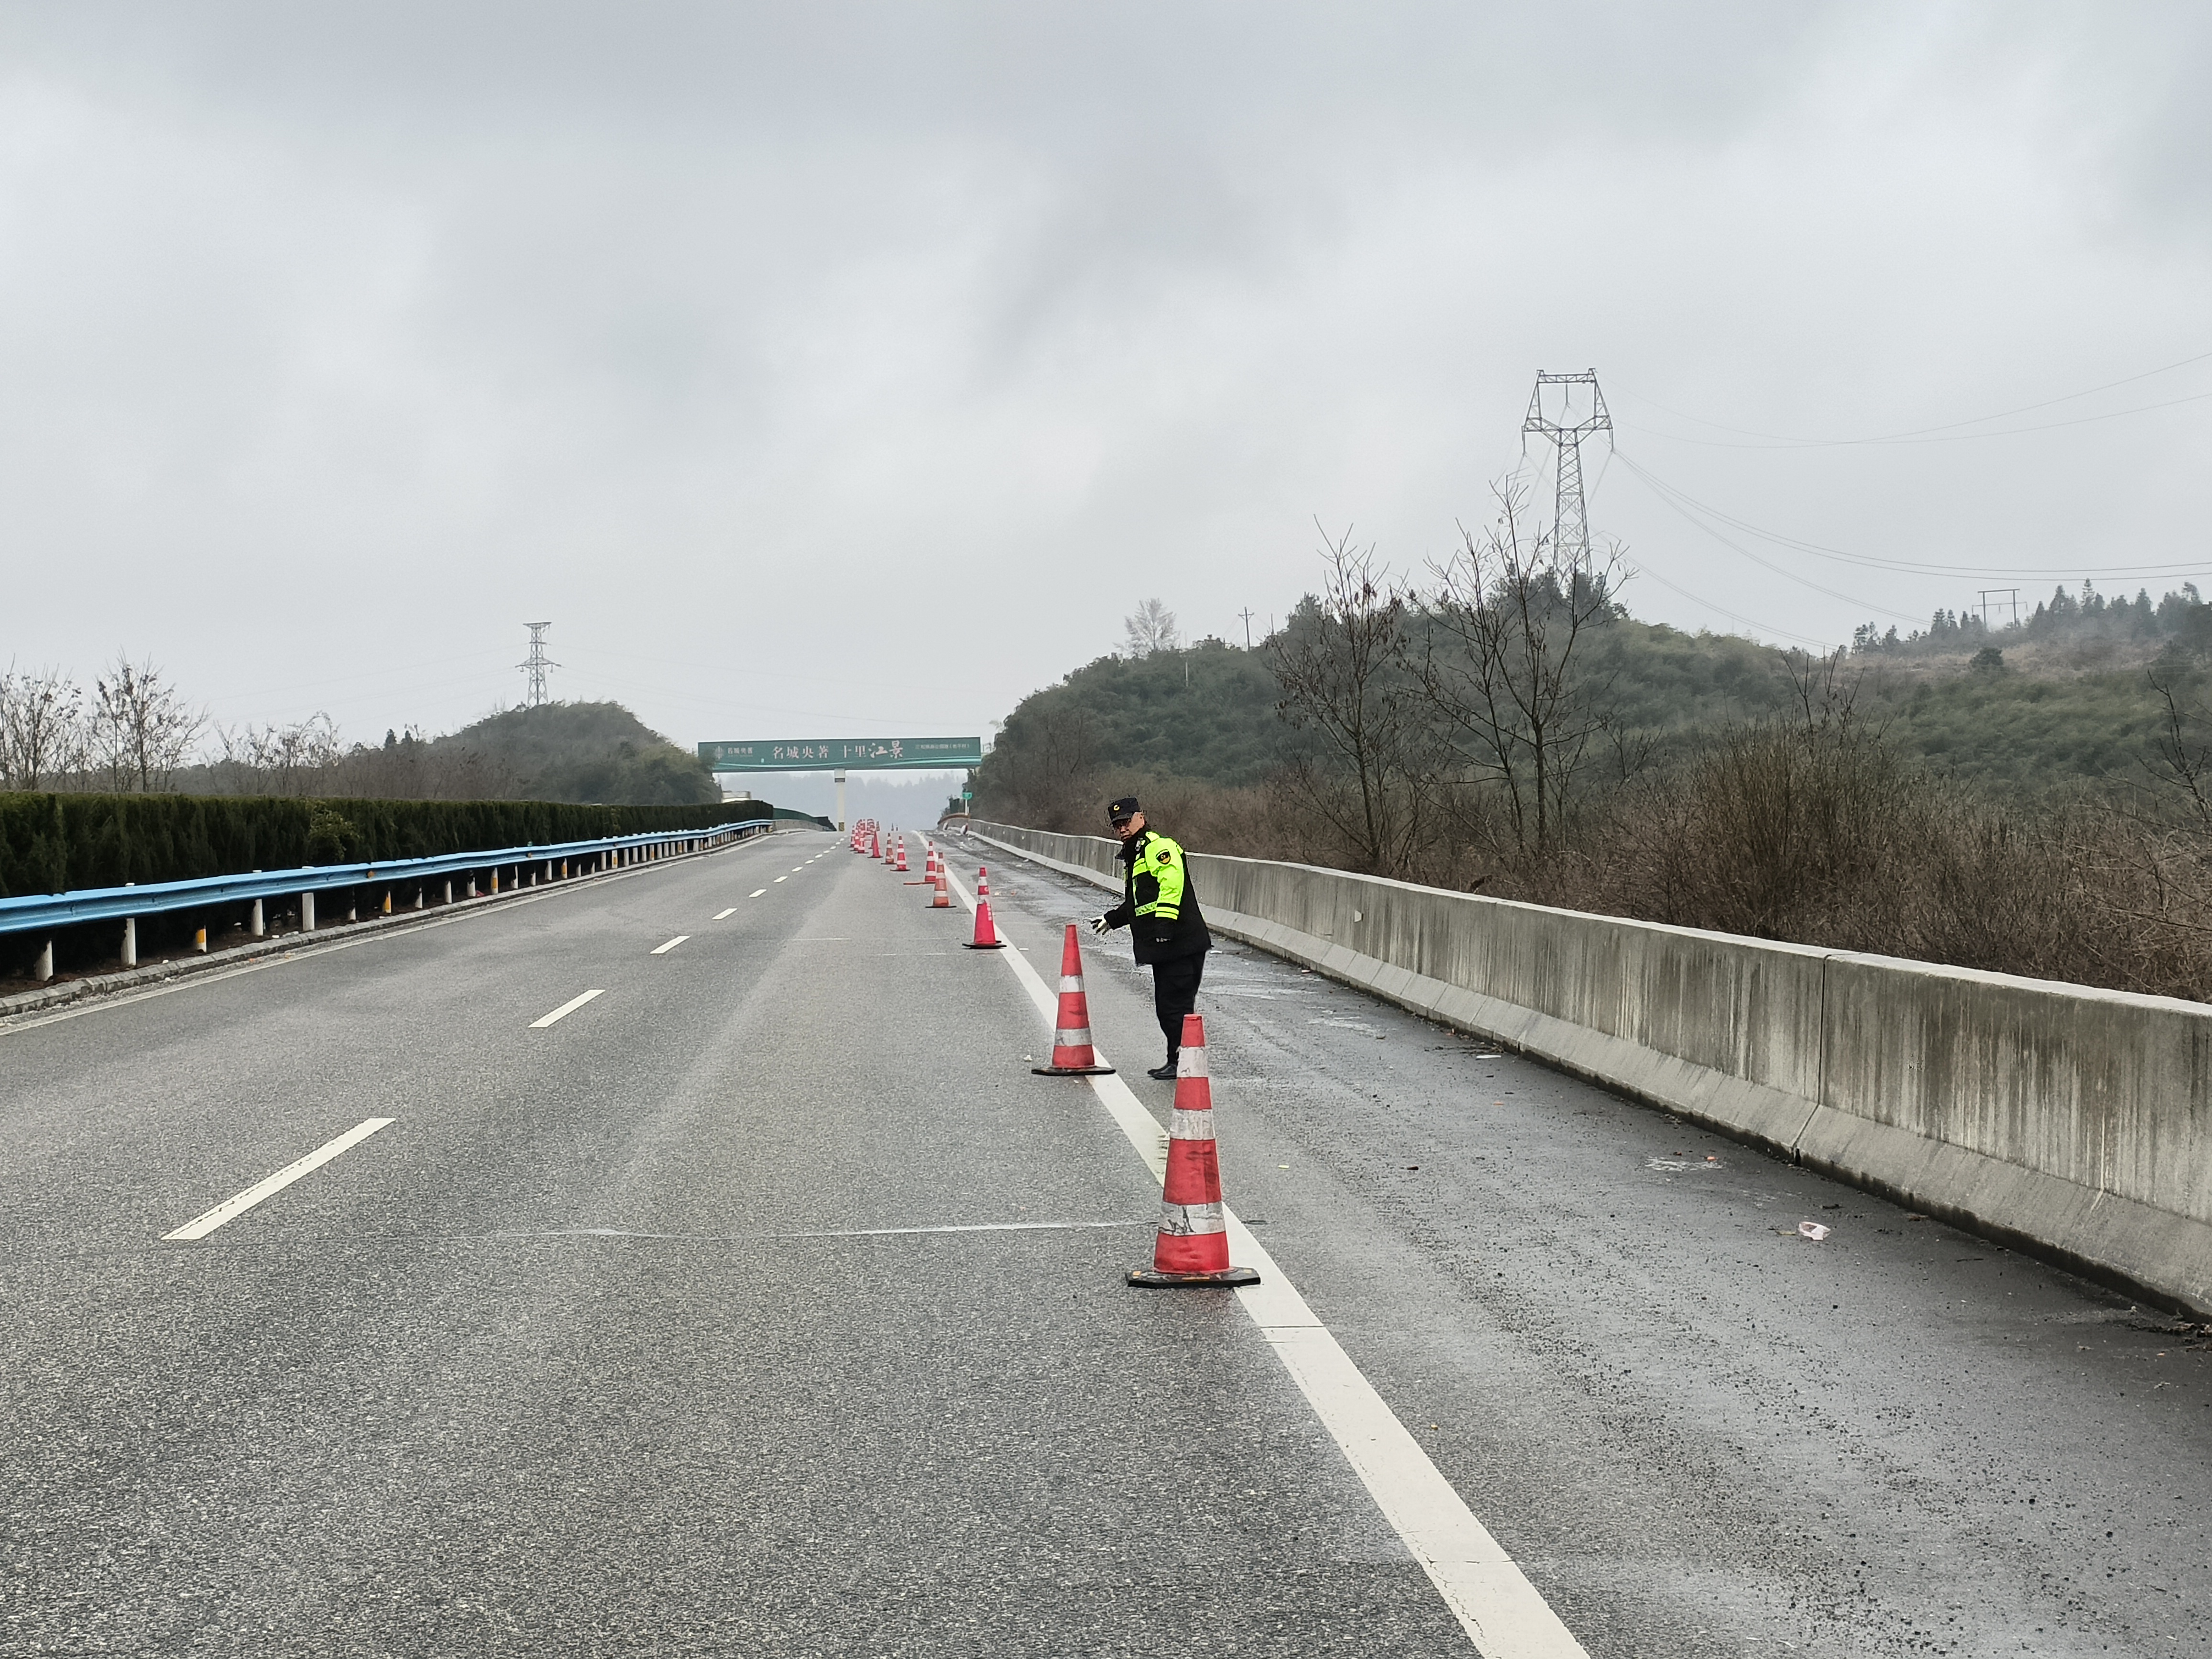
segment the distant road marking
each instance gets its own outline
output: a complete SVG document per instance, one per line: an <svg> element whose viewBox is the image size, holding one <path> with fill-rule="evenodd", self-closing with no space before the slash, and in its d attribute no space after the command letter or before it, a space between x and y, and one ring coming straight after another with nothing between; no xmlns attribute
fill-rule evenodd
<svg viewBox="0 0 2212 1659"><path fill-rule="evenodd" d="M735 907L730 907L716 914L713 919L717 921L727 918L733 914Z"/></svg>
<svg viewBox="0 0 2212 1659"><path fill-rule="evenodd" d="M1233 1260L1260 1270L1261 1284L1234 1291L1385 1516L1423 1567L1483 1659L1589 1659L1585 1650L1413 1438L1244 1224L1224 1206ZM1085 1079L1158 1179L1164 1176L1167 1136L1118 1074ZM1048 1025L1057 1014L1057 997L1018 950L1002 953ZM949 882L971 911L975 901L955 878Z"/></svg>
<svg viewBox="0 0 2212 1659"><path fill-rule="evenodd" d="M165 1241L198 1241L396 1120L374 1116L163 1237Z"/></svg>
<svg viewBox="0 0 2212 1659"><path fill-rule="evenodd" d="M787 876L780 876L775 878L775 882L778 884L784 882L787 879Z"/></svg>
<svg viewBox="0 0 2212 1659"><path fill-rule="evenodd" d="M792 872L802 872L806 865L803 865L799 866L794 866Z"/></svg>
<svg viewBox="0 0 2212 1659"><path fill-rule="evenodd" d="M652 951L651 954L665 954L686 940L690 936L685 935L678 935Z"/></svg>
<svg viewBox="0 0 2212 1659"><path fill-rule="evenodd" d="M604 994L604 988L589 989L531 1024L529 1029L536 1030L548 1028Z"/></svg>
<svg viewBox="0 0 2212 1659"><path fill-rule="evenodd" d="M764 888L760 890L757 890L748 896L750 897L757 897L762 896L768 890Z"/></svg>

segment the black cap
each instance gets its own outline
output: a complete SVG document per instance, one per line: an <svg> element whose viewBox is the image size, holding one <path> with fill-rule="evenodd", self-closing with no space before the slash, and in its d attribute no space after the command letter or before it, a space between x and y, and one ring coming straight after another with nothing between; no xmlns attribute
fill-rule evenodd
<svg viewBox="0 0 2212 1659"><path fill-rule="evenodd" d="M1109 822L1117 825L1137 815L1140 810L1139 799L1133 795L1117 799L1108 805L1107 813Z"/></svg>

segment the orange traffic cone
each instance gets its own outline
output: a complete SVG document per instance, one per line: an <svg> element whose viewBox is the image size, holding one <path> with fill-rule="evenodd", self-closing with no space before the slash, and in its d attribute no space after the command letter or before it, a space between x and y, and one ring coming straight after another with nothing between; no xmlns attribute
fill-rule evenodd
<svg viewBox="0 0 2212 1659"><path fill-rule="evenodd" d="M979 885L973 940L964 947L973 950L994 950L1003 948L1005 942L997 936L992 918L987 890L981 889Z"/></svg>
<svg viewBox="0 0 2212 1659"><path fill-rule="evenodd" d="M902 834L896 840L896 856L895 867L897 872L905 873L908 869L903 837Z"/></svg>
<svg viewBox="0 0 2212 1659"><path fill-rule="evenodd" d="M988 867L979 866L977 891L979 898L988 897Z"/></svg>
<svg viewBox="0 0 2212 1659"><path fill-rule="evenodd" d="M1115 1068L1098 1064L1091 1036L1076 924L1069 924L1066 931L1054 1041L1050 1066L1032 1067L1038 1075L1109 1074Z"/></svg>
<svg viewBox="0 0 2212 1659"><path fill-rule="evenodd" d="M1256 1269L1231 1267L1201 1017L1192 1013L1184 1018L1163 1195L1163 1209L1152 1268L1132 1270L1127 1281L1135 1286L1244 1285L1261 1282Z"/></svg>
<svg viewBox="0 0 2212 1659"><path fill-rule="evenodd" d="M932 897L928 908L933 910L949 909L952 908L950 898L947 873L941 866L938 870L932 889Z"/></svg>

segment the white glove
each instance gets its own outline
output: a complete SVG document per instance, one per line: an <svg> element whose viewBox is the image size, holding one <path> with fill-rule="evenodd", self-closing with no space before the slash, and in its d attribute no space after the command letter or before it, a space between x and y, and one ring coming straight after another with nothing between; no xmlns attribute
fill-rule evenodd
<svg viewBox="0 0 2212 1659"><path fill-rule="evenodd" d="M1106 914L1100 914L1090 919L1089 925L1093 933L1103 938L1110 931L1110 924Z"/></svg>

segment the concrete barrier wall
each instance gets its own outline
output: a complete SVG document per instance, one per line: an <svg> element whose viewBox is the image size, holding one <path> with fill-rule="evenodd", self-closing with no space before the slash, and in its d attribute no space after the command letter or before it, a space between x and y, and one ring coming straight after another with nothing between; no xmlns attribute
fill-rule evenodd
<svg viewBox="0 0 2212 1659"><path fill-rule="evenodd" d="M1898 1199L2198 1311L2212 1310L2212 1006L1558 910L1308 866L1194 854L1201 906L1216 928L1439 1019ZM1106 886L1120 887L1113 842L976 822L978 837Z"/></svg>

